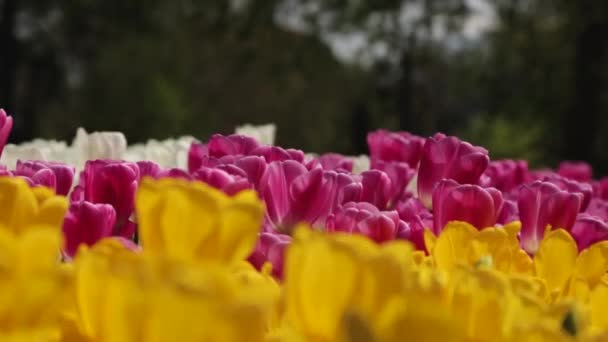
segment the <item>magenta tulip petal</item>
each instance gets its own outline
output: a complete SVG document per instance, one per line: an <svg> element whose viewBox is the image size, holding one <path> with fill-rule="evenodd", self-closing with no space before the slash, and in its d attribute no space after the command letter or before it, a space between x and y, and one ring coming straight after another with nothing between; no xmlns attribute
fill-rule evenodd
<svg viewBox="0 0 608 342"><path fill-rule="evenodd" d="M261 144L255 139L247 136L234 134L228 136L224 136L220 134L216 134L211 137L207 146L209 155L213 157L220 157L228 155L248 155Z"/></svg>
<svg viewBox="0 0 608 342"><path fill-rule="evenodd" d="M307 172L306 168L301 164L297 162L288 160L281 162L273 162L269 164L260 180L259 191L260 195L265 201L267 208L267 214L269 221L278 226L288 214L291 208L290 186L295 178Z"/></svg>
<svg viewBox="0 0 608 342"><path fill-rule="evenodd" d="M586 248L597 242L608 240L608 222L598 217L585 214L579 214L571 230L571 234L577 243L579 251L581 251Z"/></svg>
<svg viewBox="0 0 608 342"><path fill-rule="evenodd" d="M328 153L315 158L306 164L306 165L309 170L313 169L318 166L326 170L339 171L348 172L352 172L354 162L348 158L342 155L334 153Z"/></svg>
<svg viewBox="0 0 608 342"><path fill-rule="evenodd" d="M494 189L485 189L476 185L459 185L455 182L451 180L443 180L437 186L433 194L434 220L434 227L437 235L449 221L464 221L469 223L479 229L492 226L496 224L499 212L503 202L502 196L498 190Z"/></svg>
<svg viewBox="0 0 608 342"><path fill-rule="evenodd" d="M209 154L208 150L207 145L195 142L193 142L190 147L188 153L188 170L190 173L195 172L199 167L203 166L204 160Z"/></svg>
<svg viewBox="0 0 608 342"><path fill-rule="evenodd" d="M136 162L137 166L138 166L140 179L142 179L146 177L158 178L159 174L163 171L159 164L156 163L152 161L140 161Z"/></svg>
<svg viewBox="0 0 608 342"><path fill-rule="evenodd" d="M63 230L65 237L65 253L72 258L76 253L79 245L84 244L90 246L101 239L112 235L116 219L116 214L114 208L108 204L95 204L83 201L81 202L72 203L69 208L63 223Z"/></svg>
<svg viewBox="0 0 608 342"><path fill-rule="evenodd" d="M565 161L560 163L558 170L558 174L563 177L577 181L582 182L588 182L592 181L592 173L593 175L592 167L588 163L577 161Z"/></svg>
<svg viewBox="0 0 608 342"><path fill-rule="evenodd" d="M406 191L408 185L414 176L416 171L410 167L407 163L390 161L391 162L377 161L373 167L373 168L384 172L388 175L391 185L389 199L390 204L395 203L404 197L412 195Z"/></svg>
<svg viewBox="0 0 608 342"><path fill-rule="evenodd" d="M522 185L518 193L518 207L522 228L520 234L520 241L522 246L528 253L535 253L539 243L542 240L545 229L549 224L553 229L562 228L566 230L570 230L575 220L580 208L582 196L580 193L571 193L561 190L554 184L546 182L536 181L534 183Z"/></svg>
<svg viewBox="0 0 608 342"><path fill-rule="evenodd" d="M380 209L384 209L387 208L391 192L391 181L387 174L381 171L375 170L370 170L362 172L361 176L361 184L362 184L360 201L371 203Z"/></svg>
<svg viewBox="0 0 608 342"><path fill-rule="evenodd" d="M432 193L437 183L443 179L452 179L461 184L476 184L489 163L488 152L483 148L474 146L455 137L449 137L439 133L427 139L423 149L418 176L418 195L423 204L429 208L432 208Z"/></svg>
<svg viewBox="0 0 608 342"><path fill-rule="evenodd" d="M7 142L13 126L13 118L7 114L4 110L0 108L0 155L1 155L5 146Z"/></svg>
<svg viewBox="0 0 608 342"><path fill-rule="evenodd" d="M18 160L16 166L15 175L26 177L31 179L33 184L46 186L53 189L58 195L67 195L71 189L73 183L75 168L68 165L56 162L38 161L39 160L24 161Z"/></svg>
<svg viewBox="0 0 608 342"><path fill-rule="evenodd" d="M399 214L395 211L381 211L376 207L370 203L362 202L357 203L349 202L338 208L328 218L326 224L326 230L330 232L342 232L359 234L364 235L379 243L396 239L398 233L409 235L409 226L404 222L399 219Z"/></svg>
<svg viewBox="0 0 608 342"><path fill-rule="evenodd" d="M367 139L370 155L371 167L375 168L376 163L380 161L391 162L391 161L407 163L411 169L416 169L421 158L422 148L424 144L424 138L413 135L407 132L391 132L384 130L378 130L368 134Z"/></svg>

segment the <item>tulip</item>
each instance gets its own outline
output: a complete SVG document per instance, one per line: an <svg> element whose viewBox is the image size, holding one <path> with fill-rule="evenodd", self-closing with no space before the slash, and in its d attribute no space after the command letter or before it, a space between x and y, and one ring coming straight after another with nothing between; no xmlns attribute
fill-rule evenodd
<svg viewBox="0 0 608 342"><path fill-rule="evenodd" d="M398 238L406 239L413 243L416 249L426 251L426 248L424 240L424 231L427 229L433 231L433 215L417 198L412 197L398 202L395 208L399 215L400 219L407 223L410 229L409 232L405 231L402 232L408 234L398 234Z"/></svg>
<svg viewBox="0 0 608 342"><path fill-rule="evenodd" d="M366 171L361 174L361 192L359 201L371 203L372 204L380 209L387 209L391 195L393 190L390 178L386 173L376 170L369 170L371 171Z"/></svg>
<svg viewBox="0 0 608 342"><path fill-rule="evenodd" d="M307 222L311 224L323 224L328 214L338 205L343 202L346 185L351 182L350 176L330 171L325 171L318 167L309 171L301 164L292 160L271 162L268 166L260 181L259 190L260 195L265 201L267 208L267 213L266 217L271 226L281 229L288 229L292 225L299 222Z"/></svg>
<svg viewBox="0 0 608 342"><path fill-rule="evenodd" d="M565 161L560 163L558 170L558 174L563 177L577 181L582 182L590 182L592 179L592 167L588 163L582 162L569 161Z"/></svg>
<svg viewBox="0 0 608 342"><path fill-rule="evenodd" d="M13 119L12 117L7 115L7 114L4 110L0 108L0 155L1 155L8 140L8 138L11 132L13 124Z"/></svg>
<svg viewBox="0 0 608 342"><path fill-rule="evenodd" d="M264 264L268 261L272 266L272 274L278 279L282 279L283 275L283 267L285 250L291 241L291 237L288 235L274 233L262 232L254 250L248 259L256 269L261 270Z"/></svg>
<svg viewBox="0 0 608 342"><path fill-rule="evenodd" d="M32 179L33 183L46 186L53 189L57 194L65 196L68 194L72 187L75 172L75 168L71 166L61 163L55 162L35 161L22 161L18 160L16 166L15 175L26 177Z"/></svg>
<svg viewBox="0 0 608 342"><path fill-rule="evenodd" d="M557 186L562 190L574 193L578 193L582 196L581 205L580 211L584 211L588 206L593 195L593 188L591 184L587 183L580 182L565 178L561 176L555 175L551 175L549 176L545 176L542 181L551 183Z"/></svg>
<svg viewBox="0 0 608 342"><path fill-rule="evenodd" d="M594 196L598 197L604 200L608 200L608 177L604 177L598 181L594 183L593 188L594 186Z"/></svg>
<svg viewBox="0 0 608 342"><path fill-rule="evenodd" d="M125 156L127 145L126 137L120 132L95 132L88 134L84 129L79 128L72 145L74 157L72 157L77 167L81 167L87 160L103 159L120 160Z"/></svg>
<svg viewBox="0 0 608 342"><path fill-rule="evenodd" d="M499 216L496 223L503 225L519 220L519 213L516 200L505 199L502 208L500 211Z"/></svg>
<svg viewBox="0 0 608 342"><path fill-rule="evenodd" d="M251 151L250 155L254 155L263 157L268 163L275 161L280 161L293 160L302 163L304 162L304 152L299 150L293 149L284 149L280 147L274 146L260 146Z"/></svg>
<svg viewBox="0 0 608 342"><path fill-rule="evenodd" d="M208 156L208 149L207 145L195 142L193 142L190 146L188 153L188 170L190 173L194 172L204 164L203 159Z"/></svg>
<svg viewBox="0 0 608 342"><path fill-rule="evenodd" d="M570 232L577 244L579 252L587 248L593 244L601 241L608 240L608 222L601 218L587 214L581 212L578 216Z"/></svg>
<svg viewBox="0 0 608 342"><path fill-rule="evenodd" d="M388 305L403 294L406 265L400 263L402 257L406 259L411 255L411 247L404 242L395 241L380 245L375 244L366 238L356 235L315 233L304 228L296 230L293 241L286 254L284 287L285 291L285 318L301 339L293 340L340 341L340 336L345 336L343 330L350 327L345 319L353 315L359 329L352 332L352 336L361 337L361 331L365 332L365 336L371 336L382 333L376 318L387 317L383 313L389 314L401 307Z"/></svg>
<svg viewBox="0 0 608 342"><path fill-rule="evenodd" d="M416 172L414 168L413 170L407 163L390 161L389 162L381 161L377 161L372 169L383 171L390 178L390 187L388 204L389 208L401 199L411 196L411 193L407 191L407 187L412 180Z"/></svg>
<svg viewBox="0 0 608 342"><path fill-rule="evenodd" d="M522 225L520 236L522 248L529 253L535 253L548 225L554 229L561 228L569 231L575 222L583 197L581 193L573 193L562 190L556 185L546 182L536 181L530 184L525 184L519 189L518 202L518 208Z"/></svg>
<svg viewBox="0 0 608 342"><path fill-rule="evenodd" d="M315 158L308 162L306 165L309 170L319 166L325 170L330 170L346 172L352 172L354 163L348 158L342 155L334 153L328 153Z"/></svg>
<svg viewBox="0 0 608 342"><path fill-rule="evenodd" d="M20 234L33 229L46 227L55 228L59 230L68 206L67 200L61 196L57 196L50 190L46 188L31 188L24 179L17 177L0 177L0 209L0 230L5 229L9 230L16 234Z"/></svg>
<svg viewBox="0 0 608 342"><path fill-rule="evenodd" d="M407 224L399 219L399 214L395 211L381 211L376 207L368 203L362 202L359 203L349 202L340 207L329 216L326 223L326 230L332 232L338 232L355 233L363 235L379 243L394 240L399 233L404 234L409 230Z"/></svg>
<svg viewBox="0 0 608 342"><path fill-rule="evenodd" d="M65 238L65 246L64 251L69 257L73 257L81 244L91 246L101 239L112 236L114 227L116 220L116 213L113 207L109 204L96 204L84 201L79 202L73 202L67 212L63 225L63 230Z"/></svg>
<svg viewBox="0 0 608 342"><path fill-rule="evenodd" d="M242 176L235 176L230 174L222 169L202 167L192 174L193 179L203 182L230 195L234 195L243 190L251 188L251 184L249 183L248 179Z"/></svg>
<svg viewBox="0 0 608 342"><path fill-rule="evenodd" d="M480 147L474 146L455 137L449 137L439 133L427 139L423 149L418 175L417 183L418 189L418 195L424 205L428 208L432 208L432 195L435 187L443 178L452 179L461 184L477 184L480 177L487 167L489 160L487 150Z"/></svg>
<svg viewBox="0 0 608 342"><path fill-rule="evenodd" d="M231 197L201 182L190 182L182 179L170 178L155 180L148 178L142 181L136 199L136 204L141 245L146 253L183 261L213 261L232 263L244 260L253 251L264 213L263 206L253 191L245 190Z"/></svg>
<svg viewBox="0 0 608 342"><path fill-rule="evenodd" d="M501 192L493 188L483 188L477 185L471 185L469 184L461 185L454 181L445 179L438 183L433 193L433 202L434 234L439 234L447 223L451 221L463 221L469 223L478 229L494 226L497 222L502 209L503 201Z"/></svg>
<svg viewBox="0 0 608 342"><path fill-rule="evenodd" d="M597 198L593 198L585 211L585 213L590 214L590 215L599 217L605 220L608 220L608 201Z"/></svg>
<svg viewBox="0 0 608 342"><path fill-rule="evenodd" d="M483 187L493 187L503 192L509 192L530 179L527 162L522 160L499 160L497 161L491 161L482 176L480 182Z"/></svg>
<svg viewBox="0 0 608 342"><path fill-rule="evenodd" d="M375 169L376 162L381 161L389 162L391 161L407 163L414 171L417 167L421 157L422 150L424 143L424 138L405 132L391 132L384 130L378 130L368 134L367 139L370 152L371 167Z"/></svg>
<svg viewBox="0 0 608 342"><path fill-rule="evenodd" d="M258 141L251 137L234 134L228 136L224 136L220 134L214 134L209 141L207 145L208 153L211 156L217 158L228 155L250 155L253 150L260 146Z"/></svg>
<svg viewBox="0 0 608 342"><path fill-rule="evenodd" d="M108 160L87 161L85 168L81 173L79 184L75 188L71 195L71 201L80 201L84 200L93 203L104 203L111 204L114 208L116 212L116 223L113 235L121 236L127 238L131 238L135 231L135 224L129 220L133 213L135 193L137 189L139 177L139 169L136 163L121 162Z"/></svg>
<svg viewBox="0 0 608 342"><path fill-rule="evenodd" d="M5 229L0 229L0 260L2 260L2 280L0 287L2 302L0 309L0 339L4 341L52 341L56 339L60 322L64 312L68 309L71 297L70 286L71 281L58 262L59 252L61 245L61 234L57 227L40 228L31 230L16 235Z"/></svg>

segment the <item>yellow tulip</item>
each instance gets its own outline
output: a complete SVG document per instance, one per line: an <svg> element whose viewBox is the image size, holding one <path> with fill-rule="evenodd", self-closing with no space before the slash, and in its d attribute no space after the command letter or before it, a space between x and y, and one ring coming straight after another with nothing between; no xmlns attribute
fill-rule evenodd
<svg viewBox="0 0 608 342"><path fill-rule="evenodd" d="M42 341L59 336L59 326L63 305L67 298L69 285L69 274L59 267L59 249L62 243L60 233L53 229L37 229L26 231L19 235L0 227L0 334L3 340L26 336ZM6 339L3 334L7 334Z"/></svg>
<svg viewBox="0 0 608 342"><path fill-rule="evenodd" d="M403 293L406 270L413 263L412 248L408 243L400 242L391 243L385 246L379 246L363 236L340 234L323 234L300 227L296 231L292 244L287 251L286 260L285 292L286 300L286 323L302 336L312 341L335 341L343 339L348 335L347 327L354 328L369 329L372 335L378 334L375 320L395 297ZM366 322L365 328L355 323Z"/></svg>
<svg viewBox="0 0 608 342"><path fill-rule="evenodd" d="M18 177L0 177L0 225L18 234L20 234L29 229L39 227L54 227L59 230L69 203L65 197L55 195L52 190L42 187L30 188L26 181Z"/></svg>
<svg viewBox="0 0 608 342"><path fill-rule="evenodd" d="M139 341L153 342L158 341L262 341L269 328L271 309L276 303L277 297L268 294L277 291L276 284L265 278L257 278L240 267L236 270L218 263L193 264L183 263L148 255L140 255L132 253L108 242L99 244L89 250L84 250L75 258L76 288L80 331L92 341L116 342Z"/></svg>
<svg viewBox="0 0 608 342"><path fill-rule="evenodd" d="M145 253L161 256L183 261L217 261L232 263L245 259L253 249L261 226L264 210L263 204L253 191L245 190L231 198L220 191L200 182L190 182L179 179L164 179L158 180L144 179L136 195L136 205L141 243Z"/></svg>

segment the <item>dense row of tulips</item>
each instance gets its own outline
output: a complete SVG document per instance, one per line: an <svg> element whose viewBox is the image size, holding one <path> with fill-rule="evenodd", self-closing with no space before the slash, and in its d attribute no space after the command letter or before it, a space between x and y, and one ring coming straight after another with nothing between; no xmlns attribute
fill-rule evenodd
<svg viewBox="0 0 608 342"><path fill-rule="evenodd" d="M187 138L129 147L121 133L80 133L73 144L42 142L6 147L2 160L14 162L0 170L0 339L12 341L440 341L608 341L608 178L595 180L587 163L563 162L557 170L529 170L526 161L507 160L490 161L487 150L441 133L428 138L381 130L368 134L369 159L331 154L315 156L273 145L274 128L268 125L259 130L247 126L246 134L216 135L204 143ZM13 120L0 110L0 152L9 136Z"/></svg>

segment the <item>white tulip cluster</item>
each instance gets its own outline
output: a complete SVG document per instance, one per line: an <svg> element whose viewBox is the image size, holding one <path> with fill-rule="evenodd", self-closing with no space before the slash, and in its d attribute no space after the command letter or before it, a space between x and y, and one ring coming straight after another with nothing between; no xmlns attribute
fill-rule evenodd
<svg viewBox="0 0 608 342"><path fill-rule="evenodd" d="M187 169L188 151L192 142L197 140L191 136L185 136L163 140L156 140L152 139L144 143L128 145L125 135L120 132L97 132L87 133L85 129L79 128L71 144L64 141L38 139L20 144L7 144L0 158L0 163L7 166L11 169L16 165L17 160L36 160L60 162L75 166L77 170L81 170L87 160L104 159L123 160L135 162L142 160L154 161L164 168L178 168ZM276 124L257 125L246 124L235 128L235 133L252 137L265 145L274 145L276 133ZM365 155L352 157L354 164L353 172L358 173L369 169L369 157Z"/></svg>

